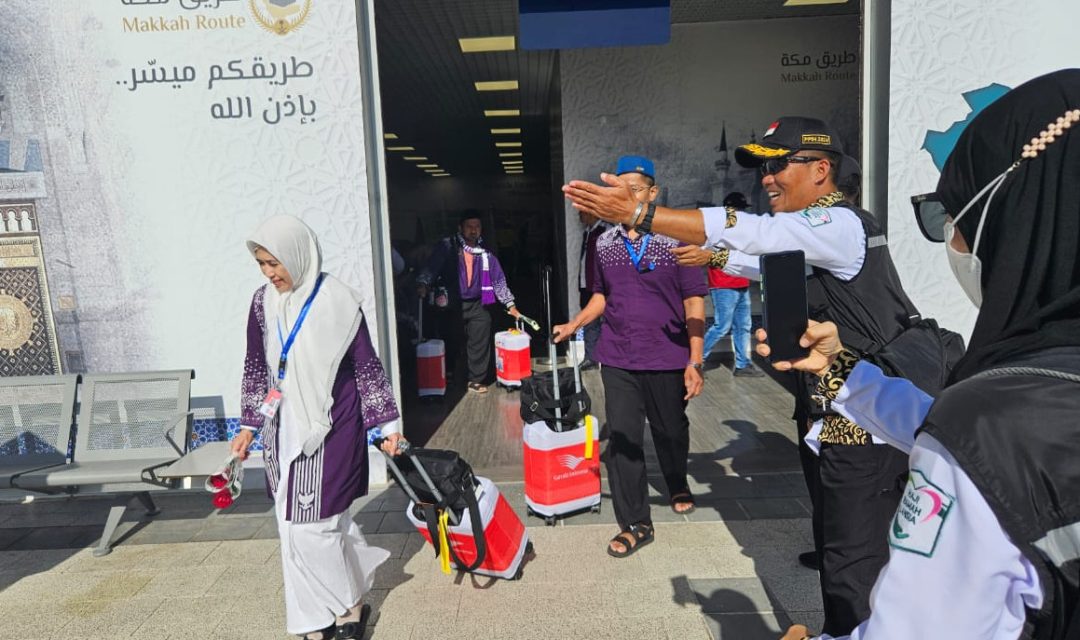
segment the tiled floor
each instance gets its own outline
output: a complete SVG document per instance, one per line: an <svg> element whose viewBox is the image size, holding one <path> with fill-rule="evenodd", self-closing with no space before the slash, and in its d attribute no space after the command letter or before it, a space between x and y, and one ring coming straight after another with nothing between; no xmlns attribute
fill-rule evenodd
<svg viewBox="0 0 1080 640"><path fill-rule="evenodd" d="M526 561L520 582L441 574L436 559L404 516L406 497L395 487L378 488L353 505L353 515L373 544L390 550L392 557L378 572L368 601L376 610L367 637L388 640L396 638L669 638L681 640L778 638L791 620L821 626L817 574L799 567L795 556L811 547L808 505L798 464L786 393L771 379L733 379L723 370L710 374L705 395L692 402L691 484L699 502L695 513L683 516L670 511L662 483L654 477L651 492L657 541L625 560L606 555L606 542L616 531L605 484L601 513L578 514L551 527L526 516L520 464L520 427L516 394L467 395L445 413L430 446L458 447L479 473L494 476L511 506L526 522L536 553ZM111 555L94 559L88 548L96 543L113 498L86 496L0 503L0 636L92 640L111 638L286 638L276 528L269 499L258 486L259 473L249 472L243 495L231 508L215 512L205 491L155 493L162 514L148 519L137 506L129 508L118 532L119 543ZM595 372L586 372L588 388L600 387ZM602 418L602 390L592 394Z"/></svg>

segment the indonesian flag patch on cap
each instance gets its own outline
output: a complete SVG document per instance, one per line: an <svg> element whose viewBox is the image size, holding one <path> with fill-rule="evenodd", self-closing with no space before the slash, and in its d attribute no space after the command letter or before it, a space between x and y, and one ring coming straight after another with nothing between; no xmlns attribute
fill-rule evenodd
<svg viewBox="0 0 1080 640"><path fill-rule="evenodd" d="M763 137L767 137L775 133L779 125L779 121L775 121L768 127L763 136Z"/></svg>

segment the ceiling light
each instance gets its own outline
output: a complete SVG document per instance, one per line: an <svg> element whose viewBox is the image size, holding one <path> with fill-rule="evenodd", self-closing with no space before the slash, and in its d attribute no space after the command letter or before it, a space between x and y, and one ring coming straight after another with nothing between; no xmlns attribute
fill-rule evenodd
<svg viewBox="0 0 1080 640"><path fill-rule="evenodd" d="M484 115L487 117L511 117L520 116L520 109L495 109L493 110L484 110Z"/></svg>
<svg viewBox="0 0 1080 640"><path fill-rule="evenodd" d="M403 159L409 161L424 161L428 160L428 158L423 156L403 156L402 160Z"/></svg>
<svg viewBox="0 0 1080 640"><path fill-rule="evenodd" d="M433 177L448 177L452 174L446 173L434 173L430 175Z"/></svg>
<svg viewBox="0 0 1080 640"><path fill-rule="evenodd" d="M424 168L426 169L422 169L427 173L440 173L445 172L445 170L441 168Z"/></svg>
<svg viewBox="0 0 1080 640"><path fill-rule="evenodd" d="M499 152L499 157L522 157L522 152L501 152L500 154Z"/></svg>
<svg viewBox="0 0 1080 640"><path fill-rule="evenodd" d="M438 168L438 164L418 164L416 165L418 168L427 169L431 169Z"/></svg>
<svg viewBox="0 0 1080 640"><path fill-rule="evenodd" d="M524 171L522 170L509 170L505 172L508 175L519 175L524 173Z"/></svg>
<svg viewBox="0 0 1080 640"><path fill-rule="evenodd" d="M783 6L802 6L817 5L840 4L846 4L848 0L786 0Z"/></svg>
<svg viewBox="0 0 1080 640"><path fill-rule="evenodd" d="M393 133L384 133L384 139L389 140L394 140L399 139L397 135Z"/></svg>
<svg viewBox="0 0 1080 640"><path fill-rule="evenodd" d="M503 160L502 163L505 166L517 165L521 165L523 164L523 160Z"/></svg>
<svg viewBox="0 0 1080 640"><path fill-rule="evenodd" d="M496 51L509 51L515 49L515 36L498 36L495 37L459 38L459 45L463 53L487 52Z"/></svg>
<svg viewBox="0 0 1080 640"><path fill-rule="evenodd" d="M392 146L390 147L386 147L386 150L391 151L415 151L415 148L411 146Z"/></svg>
<svg viewBox="0 0 1080 640"><path fill-rule="evenodd" d="M491 133L496 135L507 134L521 134L521 128L492 128Z"/></svg>
<svg viewBox="0 0 1080 640"><path fill-rule="evenodd" d="M474 83L477 91L494 91L517 90L519 89L519 84L517 80L508 80L506 81L478 81Z"/></svg>
<svg viewBox="0 0 1080 640"><path fill-rule="evenodd" d="M519 142L495 142L495 146L500 148L504 148L521 147L523 143Z"/></svg>

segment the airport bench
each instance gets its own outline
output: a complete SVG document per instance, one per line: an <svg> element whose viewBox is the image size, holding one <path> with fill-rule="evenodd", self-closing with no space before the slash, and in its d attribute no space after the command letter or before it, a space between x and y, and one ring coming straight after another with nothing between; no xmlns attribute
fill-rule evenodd
<svg viewBox="0 0 1080 640"><path fill-rule="evenodd" d="M69 418L66 438L62 427L56 431L35 427L27 432L26 421L11 423L14 442L48 442L49 446L41 445L39 458L28 459L25 446L11 446L8 440L0 441L0 485L42 493L116 493L99 544L93 552L96 557L111 553L112 537L129 503L137 498L151 517L158 513L150 492L178 488L179 477L167 473L168 467L182 458L188 451L193 420L190 408L190 384L195 372L187 370L115 374L84 374L81 378L77 419L72 427ZM20 399L41 397L50 400L40 414L55 416L60 423L71 405L65 404L74 376L0 379L0 435L8 436L8 416L27 412ZM70 457L66 456L68 439L74 435L74 445ZM41 389L63 387L48 397ZM58 407L55 399L63 397Z"/></svg>

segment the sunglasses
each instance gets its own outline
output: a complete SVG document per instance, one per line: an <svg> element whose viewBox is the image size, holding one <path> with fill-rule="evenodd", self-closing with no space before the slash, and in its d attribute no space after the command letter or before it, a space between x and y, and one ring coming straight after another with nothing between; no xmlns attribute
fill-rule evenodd
<svg viewBox="0 0 1080 640"><path fill-rule="evenodd" d="M911 200L919 228L924 237L930 241L940 243L945 241L945 233L944 228L947 216L946 208L936 192L912 196Z"/></svg>
<svg viewBox="0 0 1080 640"><path fill-rule="evenodd" d="M806 164L820 160L828 160L824 158L809 156L790 155L784 157L765 160L760 166L762 176L772 175L785 170L790 163L801 164Z"/></svg>

